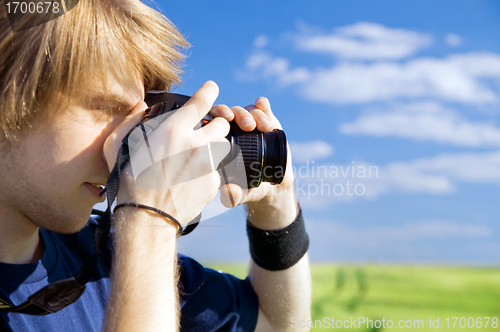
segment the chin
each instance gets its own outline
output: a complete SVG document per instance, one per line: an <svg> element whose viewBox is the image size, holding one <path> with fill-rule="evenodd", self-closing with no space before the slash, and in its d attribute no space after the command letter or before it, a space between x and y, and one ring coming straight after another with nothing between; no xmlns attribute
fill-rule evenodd
<svg viewBox="0 0 500 332"><path fill-rule="evenodd" d="M65 234L69 234L76 233L83 229L87 224L90 217L90 210L88 213L82 214L83 213L53 216L48 220L52 220L50 223L44 222L39 222L38 226L44 229L58 233Z"/></svg>
<svg viewBox="0 0 500 332"><path fill-rule="evenodd" d="M65 234L70 234L79 232L80 231L86 226L88 222L88 217L85 221L85 222L77 224L69 224L67 228L66 227L63 231L59 232Z"/></svg>
<svg viewBox="0 0 500 332"><path fill-rule="evenodd" d="M79 221L74 223L68 224L67 234L68 233L75 233L80 231L86 226L88 222L90 217L90 213L88 214L87 214L82 218L78 220Z"/></svg>

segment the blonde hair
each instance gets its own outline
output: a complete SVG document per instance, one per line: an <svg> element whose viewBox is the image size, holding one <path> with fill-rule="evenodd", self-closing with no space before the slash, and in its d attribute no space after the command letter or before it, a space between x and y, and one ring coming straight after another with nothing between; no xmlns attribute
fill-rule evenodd
<svg viewBox="0 0 500 332"><path fill-rule="evenodd" d="M166 17L137 0L80 0L76 6L65 14L53 20L33 28L13 33L10 26L4 4L0 4L0 127L8 141L16 140L20 134L28 130L34 120L38 121L45 117L52 102L60 95L70 100L95 80L101 80L103 87L107 89L107 78L111 75L120 83L126 86L137 79L137 73L143 79L145 90L169 90L173 84L179 84L180 63L184 58L183 50L188 44L174 26Z"/></svg>

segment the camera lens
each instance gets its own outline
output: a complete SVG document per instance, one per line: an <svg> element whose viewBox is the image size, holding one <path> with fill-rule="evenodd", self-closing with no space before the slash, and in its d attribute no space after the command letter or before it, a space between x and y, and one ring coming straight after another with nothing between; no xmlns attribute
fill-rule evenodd
<svg viewBox="0 0 500 332"><path fill-rule="evenodd" d="M221 163L219 166L219 171L225 183L234 183L239 185L243 188L256 188L263 182L269 182L274 185L281 183L285 174L287 157L287 149L286 136L282 130L276 129L270 132L261 132L256 129L250 132L246 132L239 128L235 122L231 122L231 130L227 138L231 144L231 151Z"/></svg>

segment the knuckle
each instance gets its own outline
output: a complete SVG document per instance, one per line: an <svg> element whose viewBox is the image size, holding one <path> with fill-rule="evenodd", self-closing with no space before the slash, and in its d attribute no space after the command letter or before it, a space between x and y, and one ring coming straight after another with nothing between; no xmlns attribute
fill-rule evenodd
<svg viewBox="0 0 500 332"><path fill-rule="evenodd" d="M212 108L210 113L215 117L225 117L229 116L229 113L233 113L230 108L226 105L217 105Z"/></svg>
<svg viewBox="0 0 500 332"><path fill-rule="evenodd" d="M240 106L234 106L230 108L232 109L231 110L235 113L240 114L238 113L246 112L246 110Z"/></svg>
<svg viewBox="0 0 500 332"><path fill-rule="evenodd" d="M255 117L265 116L265 113L261 110L256 108L256 109L251 110L250 113L251 114Z"/></svg>
<svg viewBox="0 0 500 332"><path fill-rule="evenodd" d="M219 104L215 106L214 106L216 111L219 112L223 111L224 110L230 109L227 105L223 104Z"/></svg>

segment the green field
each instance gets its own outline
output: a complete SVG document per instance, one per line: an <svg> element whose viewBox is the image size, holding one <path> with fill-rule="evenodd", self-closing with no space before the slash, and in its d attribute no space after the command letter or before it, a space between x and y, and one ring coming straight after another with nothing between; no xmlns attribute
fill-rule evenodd
<svg viewBox="0 0 500 332"><path fill-rule="evenodd" d="M352 266L328 264L312 265L313 291L312 318L317 321L314 330L355 330L362 331L399 330L403 328L397 326L400 321L404 330L419 331L500 331L500 322L493 324L493 316L500 320L500 268L452 267L396 266L369 265L365 266ZM378 325L377 320L385 319L386 328L378 329L364 322L361 328L358 321L357 328L326 328L324 324L324 316L327 322L335 324L337 320L357 320L359 316L372 321L374 325ZM247 267L243 265L206 264L206 266L232 274L241 278L246 276ZM430 327L431 316L436 326L439 317L439 329ZM388 320L392 320L393 328L387 328ZM483 317L491 317L486 328L487 319Z"/></svg>

